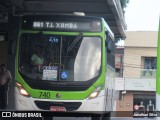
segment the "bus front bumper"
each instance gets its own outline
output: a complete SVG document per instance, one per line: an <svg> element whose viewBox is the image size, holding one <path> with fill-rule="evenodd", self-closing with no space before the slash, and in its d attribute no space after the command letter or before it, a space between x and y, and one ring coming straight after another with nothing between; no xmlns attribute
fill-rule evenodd
<svg viewBox="0 0 160 120"><path fill-rule="evenodd" d="M106 97L105 96L101 96L94 99L75 100L58 100L42 99L34 98L30 97L26 97L19 94L16 94L16 98L15 109L18 110L31 110L46 111L50 111L51 106L58 106L65 107L66 109L66 111L77 111L92 112L90 113L94 112L105 111L105 107L106 105L105 101Z"/></svg>

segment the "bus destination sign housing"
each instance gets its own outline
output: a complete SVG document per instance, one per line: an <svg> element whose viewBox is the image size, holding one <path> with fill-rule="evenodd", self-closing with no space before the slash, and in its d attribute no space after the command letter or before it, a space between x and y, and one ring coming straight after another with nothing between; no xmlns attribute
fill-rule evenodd
<svg viewBox="0 0 160 120"><path fill-rule="evenodd" d="M82 19L84 18L80 19L70 20L65 18L57 19L53 19L53 18L49 20L47 19L36 19L28 20L26 17L25 19L21 19L23 20L22 25L22 29L25 30L38 30L55 31L79 31L83 32L81 31L88 32L86 31L95 32L99 32L103 29L101 29L102 23L101 25L101 20L100 18L96 19Z"/></svg>

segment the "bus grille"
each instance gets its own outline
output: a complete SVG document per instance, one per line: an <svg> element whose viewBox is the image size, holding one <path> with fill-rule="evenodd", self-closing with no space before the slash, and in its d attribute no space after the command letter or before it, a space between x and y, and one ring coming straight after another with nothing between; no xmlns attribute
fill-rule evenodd
<svg viewBox="0 0 160 120"><path fill-rule="evenodd" d="M39 109L46 110L50 110L50 107L53 106L59 106L67 108L66 109L66 111L74 111L78 109L81 105L83 103L79 102L57 102L43 101L34 101L36 105Z"/></svg>

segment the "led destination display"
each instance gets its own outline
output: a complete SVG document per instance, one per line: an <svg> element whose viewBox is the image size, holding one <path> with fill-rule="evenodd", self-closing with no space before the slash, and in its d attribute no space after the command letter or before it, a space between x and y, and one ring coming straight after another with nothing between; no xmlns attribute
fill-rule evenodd
<svg viewBox="0 0 160 120"><path fill-rule="evenodd" d="M32 21L24 20L23 22L22 29L26 29L41 30L47 30L52 31L50 30L65 31L97 31L97 32L101 31L101 22L99 21Z"/></svg>

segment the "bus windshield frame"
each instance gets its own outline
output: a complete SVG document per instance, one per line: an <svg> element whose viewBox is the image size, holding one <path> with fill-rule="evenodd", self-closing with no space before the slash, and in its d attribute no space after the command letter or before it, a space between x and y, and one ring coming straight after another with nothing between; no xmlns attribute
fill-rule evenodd
<svg viewBox="0 0 160 120"><path fill-rule="evenodd" d="M29 82L32 81L38 82L38 81L51 83L60 82L69 82L73 83L74 82L79 84L80 83L84 83L84 85L87 81L90 85L89 81L92 82L96 80L101 74L102 54L102 38L98 36L83 36L83 32L77 35L68 35L60 34L62 35L50 34L44 34L42 32L38 33L25 33L21 34L20 40L19 43L19 65L18 63L19 73L23 76L24 80ZM27 46L32 43L34 42L38 45L40 43L36 43L33 39L38 39L38 41L42 41L42 46L39 45L41 47L41 51L44 47L47 48L44 44L55 44L51 47L58 43L58 47L61 52L55 53L60 56L65 56L64 51L68 51L71 52L66 54L71 55L75 54L76 58L76 62L72 61L71 60L71 64L75 63L74 67L66 69L67 70L64 69L61 71L56 68L60 68L64 67L64 62L62 61L68 57L64 58L60 57L59 61L60 63L56 65L50 65L53 64L46 61L47 65L43 65L43 72L39 71L38 75L39 74L46 76L48 74L47 71L52 71L52 80L49 79L45 77L44 76L42 80L39 76L33 78L26 75L25 72L26 72L25 67L28 65L25 65L22 61L29 60L30 67L32 63L30 62L32 58L32 55L26 55L32 51L28 52L27 49L31 49L31 47L31 46L25 49L24 45ZM90 61L88 66L90 67L89 70L83 70L77 65L81 64L81 67L87 68L87 66L84 61ZM86 58L86 60L82 60L82 54L91 54L89 58ZM74 80L73 79L73 75L70 76L70 74L69 69L72 69L72 71L73 72L74 71L74 75L76 74L78 75L74 76ZM80 47L79 51L74 51L72 50L77 48L76 47ZM71 44L66 47L63 43L65 40L65 44ZM95 65L95 69L94 67L94 63L93 62L97 60L98 61ZM32 47L36 49L37 46L34 44ZM25 38L26 43L21 40ZM79 74L79 71L83 71L82 74ZM26 56L30 56L30 58L25 58ZM71 38L70 43L67 42L68 39L68 42ZM98 58L95 54L93 53L97 53ZM29 35L32 39L30 41ZM44 74L44 69L46 72L46 74ZM84 73L88 71L90 71L91 72L86 73ZM73 69L76 69L77 71L75 71ZM90 53L88 52L86 51L90 51ZM62 63L63 62L63 64L59 64ZM37 70L39 69L40 71L39 67ZM54 78L58 77L57 78L57 79ZM100 47L97 46L99 45ZM58 48L53 48L56 49ZM86 50L83 49L85 48Z"/></svg>

